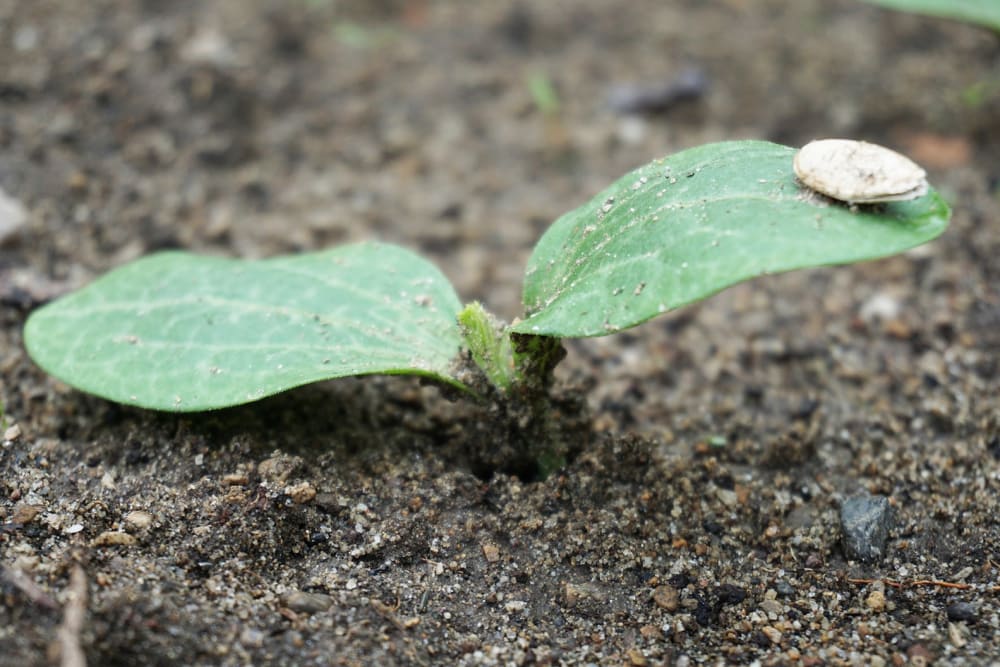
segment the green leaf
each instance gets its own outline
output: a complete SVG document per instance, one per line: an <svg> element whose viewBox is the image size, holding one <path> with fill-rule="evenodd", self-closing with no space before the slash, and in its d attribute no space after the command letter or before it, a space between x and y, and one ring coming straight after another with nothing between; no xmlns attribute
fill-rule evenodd
<svg viewBox="0 0 1000 667"><path fill-rule="evenodd" d="M520 333L565 337L601 336L642 323L656 315L699 300L736 283L765 274L807 267L847 263L895 254L936 237L945 229L950 212L946 203L932 190L920 199L854 210L808 192L794 178L792 163L794 149L766 142L748 141L705 145L657 160L623 177L588 203L558 219L538 243L529 262L523 298L528 317L511 328Z"/></svg>
<svg viewBox="0 0 1000 667"><path fill-rule="evenodd" d="M980 24L1000 32L1000 1L996 0L865 0L870 3L892 9L908 11Z"/></svg>
<svg viewBox="0 0 1000 667"><path fill-rule="evenodd" d="M448 370L461 345L456 316L462 306L447 280L432 264L403 248L368 242L317 253L255 261L235 260L170 252L149 256L109 273L88 286L34 312L25 326L26 349L41 367L74 387L118 402L169 411L196 411L242 404L304 384L338 377L376 373L424 375L459 386Z"/></svg>

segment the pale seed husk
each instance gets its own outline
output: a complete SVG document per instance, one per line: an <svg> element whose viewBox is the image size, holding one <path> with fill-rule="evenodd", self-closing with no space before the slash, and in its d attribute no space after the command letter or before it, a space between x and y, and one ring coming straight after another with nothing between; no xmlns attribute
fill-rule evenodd
<svg viewBox="0 0 1000 667"><path fill-rule="evenodd" d="M916 199L927 193L928 188L925 171L908 158L887 148L866 142L843 139L826 139L810 142L797 152L793 161L795 174L803 185L828 197L853 204L871 204Z"/></svg>

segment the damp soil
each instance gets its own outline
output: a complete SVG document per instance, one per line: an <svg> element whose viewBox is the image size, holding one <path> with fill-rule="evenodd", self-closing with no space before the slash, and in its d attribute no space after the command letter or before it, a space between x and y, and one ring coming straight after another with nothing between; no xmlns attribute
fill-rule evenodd
<svg viewBox="0 0 1000 667"><path fill-rule="evenodd" d="M7 436L0 449L0 665L70 664L76 642L90 665L381 665L986 664L1000 653L1000 216L998 208L1000 133L1000 39L978 27L884 11L846 0L531 3L398 0L218 0L213 2L0 0L0 189L28 215L0 241L0 387ZM419 250L441 266L466 300L479 299L508 320L518 315L520 277L532 245L550 222L635 165L707 141L753 137L797 145L822 136L848 136L890 145L918 159L955 208L952 226L938 241L900 257L854 266L766 277L615 336L572 342L556 374L561 419L575 434L572 460L544 481L503 462L504 425L492 411L405 377L350 379L306 387L249 406L206 414L170 415L122 407L74 391L35 368L24 352L20 329L30 309L133 258L164 248L258 258L375 237ZM842 545L839 507L860 493L888 497L895 519L882 557L852 561ZM77 565L88 590L81 628L63 624Z"/></svg>

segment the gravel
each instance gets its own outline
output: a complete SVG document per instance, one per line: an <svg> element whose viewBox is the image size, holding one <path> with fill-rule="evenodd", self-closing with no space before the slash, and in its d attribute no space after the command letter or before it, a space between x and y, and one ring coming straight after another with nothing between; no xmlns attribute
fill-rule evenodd
<svg viewBox="0 0 1000 667"><path fill-rule="evenodd" d="M874 561L884 558L889 533L893 524L892 510L888 497L862 495L845 499L840 508L840 524L845 555L851 560Z"/></svg>

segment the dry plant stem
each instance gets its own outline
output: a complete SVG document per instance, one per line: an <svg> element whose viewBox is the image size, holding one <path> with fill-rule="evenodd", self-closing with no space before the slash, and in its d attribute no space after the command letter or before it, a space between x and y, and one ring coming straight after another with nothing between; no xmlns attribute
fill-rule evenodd
<svg viewBox="0 0 1000 667"><path fill-rule="evenodd" d="M78 564L73 567L71 574L68 592L69 596L65 606L63 622L57 631L58 647L61 667L86 667L86 659L80 641L80 636L85 618L87 603L87 579L82 567Z"/></svg>
<svg viewBox="0 0 1000 667"><path fill-rule="evenodd" d="M41 607L54 610L59 608L58 604L53 598L19 570L6 568L0 568L0 579L10 584L19 590L33 603Z"/></svg>
<svg viewBox="0 0 1000 667"><path fill-rule="evenodd" d="M973 585L960 583L935 580L916 580L905 582L900 582L888 579L877 579L847 578L848 583L867 585L879 582L894 588L901 589L911 587L932 586L962 590L969 590L974 588ZM997 590L997 586L990 590Z"/></svg>

